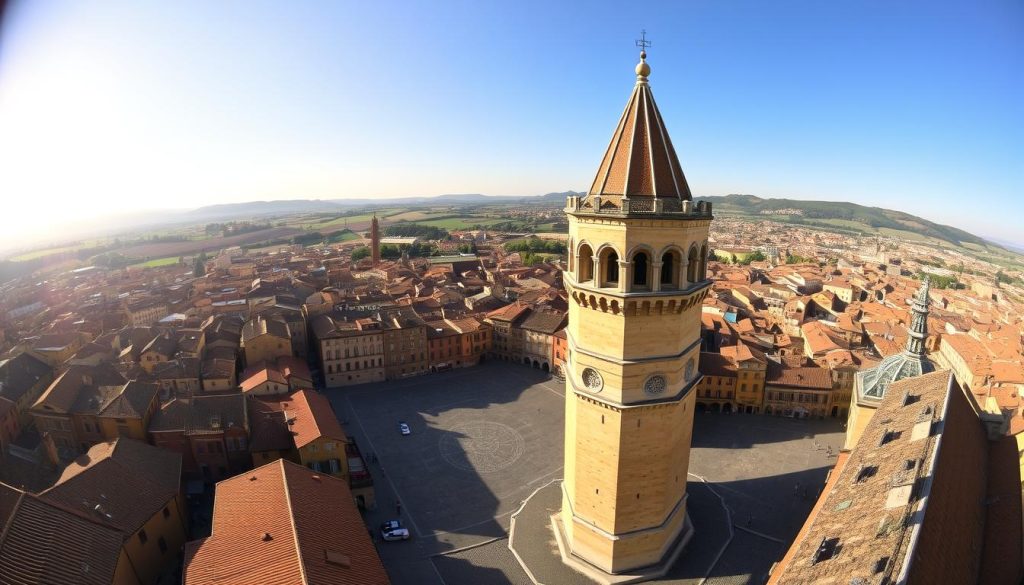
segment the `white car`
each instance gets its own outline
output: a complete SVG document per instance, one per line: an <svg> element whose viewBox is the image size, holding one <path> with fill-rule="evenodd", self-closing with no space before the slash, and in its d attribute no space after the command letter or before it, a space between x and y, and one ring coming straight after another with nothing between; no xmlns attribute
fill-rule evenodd
<svg viewBox="0 0 1024 585"><path fill-rule="evenodd" d="M407 423L403 422L399 422L399 425L398 425L401 435L406 436L411 435L411 429Z"/></svg>
<svg viewBox="0 0 1024 585"><path fill-rule="evenodd" d="M400 520L390 520L383 523L381 527L381 536L383 540L388 541L406 540L410 538L410 534L408 530L402 526Z"/></svg>

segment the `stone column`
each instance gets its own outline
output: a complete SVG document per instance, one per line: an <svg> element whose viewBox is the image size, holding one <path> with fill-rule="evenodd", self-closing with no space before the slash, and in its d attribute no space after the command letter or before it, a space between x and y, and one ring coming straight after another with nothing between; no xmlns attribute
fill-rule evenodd
<svg viewBox="0 0 1024 585"><path fill-rule="evenodd" d="M688 278L688 259L685 257L683 257L680 262L679 268L680 272L679 278L680 288L684 289L688 288L689 283Z"/></svg>
<svg viewBox="0 0 1024 585"><path fill-rule="evenodd" d="M653 276L651 284L651 292L659 292L661 289L661 273L663 265L663 262L657 261L652 261L651 264Z"/></svg>
<svg viewBox="0 0 1024 585"><path fill-rule="evenodd" d="M604 276L600 272L600 261L599 257L595 255L592 259L593 266L592 271L593 279L592 277L593 286L597 287L601 286Z"/></svg>
<svg viewBox="0 0 1024 585"><path fill-rule="evenodd" d="M632 264L630 261L620 260L618 261L619 267L619 273L618 292L628 292L628 283L631 283L632 279Z"/></svg>

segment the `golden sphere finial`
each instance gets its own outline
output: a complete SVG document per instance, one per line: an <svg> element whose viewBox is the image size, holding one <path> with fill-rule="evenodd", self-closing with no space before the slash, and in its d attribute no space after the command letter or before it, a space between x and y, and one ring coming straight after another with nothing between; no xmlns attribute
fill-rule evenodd
<svg viewBox="0 0 1024 585"><path fill-rule="evenodd" d="M646 52L642 50L640 55L641 61L638 63L635 69L636 74L640 78L645 78L649 76L651 69L649 65L645 62L646 56Z"/></svg>

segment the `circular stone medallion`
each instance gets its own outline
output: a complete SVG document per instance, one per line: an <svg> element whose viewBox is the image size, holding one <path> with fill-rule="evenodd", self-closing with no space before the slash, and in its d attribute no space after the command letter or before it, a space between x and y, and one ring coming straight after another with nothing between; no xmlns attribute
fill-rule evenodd
<svg viewBox="0 0 1024 585"><path fill-rule="evenodd" d="M477 473L494 473L512 465L523 455L525 442L521 434L514 429L501 423L485 421L467 421L455 425L444 434L439 441L440 453L447 462L456 468Z"/></svg>
<svg viewBox="0 0 1024 585"><path fill-rule="evenodd" d="M603 387L603 380L599 372L589 367L583 370L581 377L581 379L586 389L595 393L600 392Z"/></svg>
<svg viewBox="0 0 1024 585"><path fill-rule="evenodd" d="M665 389L667 385L665 378L660 375L655 375L648 378L644 385L644 392L651 395L656 395L662 393Z"/></svg>

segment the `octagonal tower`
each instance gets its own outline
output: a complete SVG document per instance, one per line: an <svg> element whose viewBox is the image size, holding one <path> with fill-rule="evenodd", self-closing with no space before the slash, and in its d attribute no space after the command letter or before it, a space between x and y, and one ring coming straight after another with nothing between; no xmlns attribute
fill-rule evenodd
<svg viewBox="0 0 1024 585"><path fill-rule="evenodd" d="M647 81L651 70L642 51L635 86L586 197L568 197L566 212L569 220L569 267L563 278L570 298L567 334L565 452L562 512L552 517L566 563L582 563L609 576L637 573L657 576L693 533L686 513L687 479L700 348L701 303L711 286L705 276L711 208L706 202L695 203Z"/></svg>

